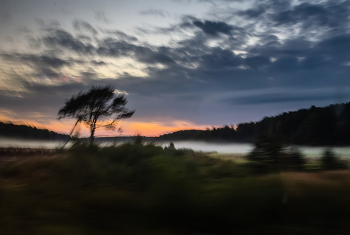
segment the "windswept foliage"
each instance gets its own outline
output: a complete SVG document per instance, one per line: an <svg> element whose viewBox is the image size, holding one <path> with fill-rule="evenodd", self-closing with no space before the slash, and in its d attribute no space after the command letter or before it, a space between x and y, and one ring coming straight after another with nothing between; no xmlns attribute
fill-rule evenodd
<svg viewBox="0 0 350 235"><path fill-rule="evenodd" d="M112 86L108 85L104 87L92 87L89 91L85 92L80 92L76 95L73 95L71 99L66 102L64 107L61 108L58 113L59 119L67 117L75 118L77 123L81 122L89 126L91 134L90 137L90 143L92 143L94 139L94 134L96 129L102 127L108 129L115 129L117 124L118 120L123 119L129 118L133 115L135 111L130 111L124 107L128 103L125 95L116 95L115 90Z"/></svg>

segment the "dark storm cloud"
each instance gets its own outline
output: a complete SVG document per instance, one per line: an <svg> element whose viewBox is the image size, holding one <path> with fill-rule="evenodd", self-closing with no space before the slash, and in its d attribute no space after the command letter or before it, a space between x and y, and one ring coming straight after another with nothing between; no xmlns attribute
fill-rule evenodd
<svg viewBox="0 0 350 235"><path fill-rule="evenodd" d="M69 67L75 64L85 65L89 63L89 62L82 60L69 58L65 59L53 56L42 55L28 54L23 54L16 53L12 54L1 54L0 56L4 61L20 64L20 65L25 64L34 69L32 76L39 76L58 77L62 76L61 69L64 67Z"/></svg>
<svg viewBox="0 0 350 235"><path fill-rule="evenodd" d="M350 34L343 33L345 34L337 36L322 41L318 44L316 49L317 49L322 53L326 53L330 55L338 56L346 58L350 58L348 53L344 53L345 51L349 51L350 47Z"/></svg>
<svg viewBox="0 0 350 235"><path fill-rule="evenodd" d="M277 13L271 17L276 23L280 25L287 24L293 24L302 23L304 28L319 27L337 27L342 26L345 22L349 20L350 7L350 3L347 1L330 1L320 4L314 4L306 2L297 5L291 9Z"/></svg>
<svg viewBox="0 0 350 235"><path fill-rule="evenodd" d="M198 32L192 37L179 42L177 48L165 47L152 47L143 43L133 44L128 35L120 31L108 31L119 38L106 38L99 40L98 44L88 44L75 37L71 34L62 30L54 31L54 37L47 36L42 40L49 46L56 46L87 55L96 55L108 57L131 57L150 65L157 63L168 65L168 69L159 69L149 68L150 76L155 78L166 75L169 79L173 79L167 74L175 74L180 77L184 76L196 80L200 80L206 82L219 81L223 84L216 84L211 87L227 87L224 83L231 84L240 76L239 83L236 87L247 87L252 81L257 80L257 84L268 84L268 78L273 77L277 74L287 77L283 73L299 73L305 70L314 70L320 67L341 65L347 62L347 56L342 55L344 47L339 45L346 46L348 38L344 35L337 38L330 38L316 43L309 40L302 35L282 42L276 35L272 34L259 36L260 42L248 48L248 53L245 58L232 52L232 49L239 48L247 42L249 36L245 29L220 21L202 21L188 15L177 25L173 26L167 30L190 29L200 28L202 33ZM301 11L300 9L310 9L304 5L291 6L283 1L266 1L257 7L269 7L273 9L271 17L275 17L279 14L288 10ZM231 46L231 50L218 47L209 47L206 42L211 36L220 34L227 35L235 35L234 40L225 41L226 46ZM276 78L272 83L282 85L284 80ZM190 70L180 66L186 66L192 64L196 67ZM251 73L250 69L259 70L260 74ZM239 68L246 65L245 69ZM247 79L247 75L252 77ZM259 79L264 76L264 80Z"/></svg>
<svg viewBox="0 0 350 235"><path fill-rule="evenodd" d="M136 37L128 35L125 33L121 31L117 30L103 30L104 33L111 34L115 35L118 39L126 41L138 41L138 39Z"/></svg>
<svg viewBox="0 0 350 235"><path fill-rule="evenodd" d="M112 38L107 38L100 42L98 47L96 51L98 55L104 56L108 56L117 57L126 56L133 57L142 62L152 64L154 63L171 64L175 63L173 59L172 59L167 55L155 49L152 49L144 46L140 46L128 43L128 42L116 40Z"/></svg>
<svg viewBox="0 0 350 235"><path fill-rule="evenodd" d="M17 54L2 54L1 56L3 59L17 62L22 63L34 65L40 67L48 67L56 69L56 68L60 68L64 66L68 66L72 63L74 63L71 61L63 60L59 58L46 56L45 55L21 54L15 53Z"/></svg>
<svg viewBox="0 0 350 235"><path fill-rule="evenodd" d="M221 42L224 45L235 47L239 49L240 46L244 44L248 36L249 35L240 28L227 25L228 29L225 31L223 26L226 23L220 22L214 22L210 27L210 22L202 23L205 27L199 31L197 26L194 25L193 22L202 22L194 17L187 16L182 18L181 22L177 25L173 25L167 28L158 28L156 32L160 34L176 33L180 33L184 30L192 30L195 36L177 42L177 46L173 48L169 47L162 47L162 50L157 49L184 67L195 66L198 73L195 75L196 71L190 71L196 76L198 76L201 70L205 70L225 68L233 68L244 64L244 58L237 56L229 49L224 49L219 46L215 47L208 46L208 42L211 40L225 40ZM219 37L221 34L226 35L223 33L230 33L229 37Z"/></svg>
<svg viewBox="0 0 350 235"><path fill-rule="evenodd" d="M75 30L84 30L88 31L92 34L94 35L98 34L98 31L88 23L89 22L79 20L75 20L73 23L73 26Z"/></svg>
<svg viewBox="0 0 350 235"><path fill-rule="evenodd" d="M205 33L213 36L217 36L220 33L228 35L230 35L231 31L235 28L233 26L229 25L224 22L220 22L206 21L203 22L199 21L194 21L193 24L197 27L201 29Z"/></svg>
<svg viewBox="0 0 350 235"><path fill-rule="evenodd" d="M323 40L317 43L311 42L304 39L297 39L287 40L284 44L269 46L257 46L251 50L251 52L260 54L262 56L268 57L266 56L274 57L275 61L267 68L271 71L277 71L285 73L298 72L302 72L306 70L313 70L326 68L330 71L335 71L341 69L345 63L349 62L350 56L343 52L350 49L350 36L346 34Z"/></svg>
<svg viewBox="0 0 350 235"><path fill-rule="evenodd" d="M200 59L202 62L202 67L206 69L221 69L225 67L236 67L243 64L244 60L244 59L239 56L237 56L230 50L224 50L221 48L217 47L217 48L212 49L209 54L206 54L200 57Z"/></svg>
<svg viewBox="0 0 350 235"><path fill-rule="evenodd" d="M243 11L241 11L237 14L248 17L249 18L256 18L262 15L265 11L265 10L264 6L260 5L255 8L251 9L250 9Z"/></svg>
<svg viewBox="0 0 350 235"><path fill-rule="evenodd" d="M252 68L256 69L262 66L268 65L271 64L271 60L269 58L262 56L250 56L252 57L245 58L245 63Z"/></svg>
<svg viewBox="0 0 350 235"><path fill-rule="evenodd" d="M165 76L168 80L184 77L192 80L210 83L210 88L220 90L249 88L249 86L254 87L258 85L266 86L269 84L275 84L282 85L288 76L282 75L286 72L295 74L306 69L315 69L318 67L324 67L330 61L329 56L324 54L326 49L333 45L330 39L316 45L304 38L294 38L281 43L278 38L273 34L260 37L262 42L251 47L246 58L240 56L235 54L229 49L223 49L219 47L209 47L206 43L207 39L201 34L197 34L193 37L179 43L177 48L165 47L152 47L141 44L137 45L121 40L113 38L105 38L101 40L95 45L84 43L69 33L62 30L58 30L54 32L58 37L49 39L50 45L59 45L64 48L88 55L96 54L100 56L111 57L131 57L150 65L157 63L162 63L169 67L165 69L160 69L148 68L149 75L157 81L158 77L164 79ZM239 40L235 40L236 45L241 45L248 36L243 34ZM226 31L219 27L216 33L232 32L233 27L228 27ZM184 66L191 64L196 64L195 69L190 69L179 66L180 63ZM271 82L268 78L276 76L276 74L283 76ZM168 88L161 87L166 91L177 88L170 84ZM253 73L250 69L260 69L260 74ZM205 90L206 85L200 84L201 89ZM338 55L331 55L333 62ZM298 79L293 83L296 85L302 79ZM159 85L155 85L149 89L154 90ZM123 32L115 31L119 35L123 35ZM44 37L44 41L48 42L48 37ZM347 62L344 60L338 62L341 63ZM245 69L238 67L247 66ZM179 24L182 27L184 21ZM273 56L275 61L270 60ZM95 60L93 64L98 65ZM195 18L191 18L188 18L193 21ZM330 49L333 54L334 49ZM217 24L221 26L225 24ZM168 76L171 74L175 76Z"/></svg>
<svg viewBox="0 0 350 235"><path fill-rule="evenodd" d="M342 29L348 28L350 9L350 1L334 0L329 0L324 2L318 3L314 1L306 1L300 2L296 5L292 6L290 1L281 1L269 0L265 1L257 2L256 6L250 9L238 12L238 15L244 16L252 20L264 21L270 27L274 26L279 27L293 27L297 25L301 25L302 33L303 35L309 34L314 30L323 30L325 31L330 30L331 34L340 33Z"/></svg>
<svg viewBox="0 0 350 235"><path fill-rule="evenodd" d="M78 38L67 32L63 30L59 29L50 34L54 36L45 36L42 40L47 47L54 48L59 48L66 49L81 55L96 55L112 57L121 57L123 56L132 57L140 61L140 62L152 64L156 63L169 64L175 63L173 59L168 55L160 51L160 49L141 46L129 43L123 40L116 39L112 38L105 38L99 41L98 45L94 45L89 43L84 42ZM128 36L122 32L118 32L119 36Z"/></svg>
<svg viewBox="0 0 350 235"><path fill-rule="evenodd" d="M190 15L186 15L181 17L181 21L168 27L159 27L148 29L139 28L139 31L149 34L159 34L178 33L182 34L185 30L190 30L194 31L195 35L201 37L205 39L210 39L224 35L228 36L232 39L239 40L242 38L246 39L248 34L245 29L241 27L236 25L232 25L223 21L202 20ZM196 32L199 29L201 33Z"/></svg>
<svg viewBox="0 0 350 235"><path fill-rule="evenodd" d="M252 54L268 57L274 57L278 58L288 56L298 57L302 57L311 53L311 51L315 50L314 46L317 44L306 39L302 37L300 38L295 38L284 40L283 43L278 40L271 40L266 42L265 39L261 40L262 43L259 45L255 45L247 50Z"/></svg>
<svg viewBox="0 0 350 235"><path fill-rule="evenodd" d="M349 16L349 1L329 1L321 3L301 2L292 6L290 1L264 0L244 11L231 10L233 15L248 22L245 27L234 22L221 19L199 19L192 16L183 17L178 23L166 28L156 30L158 34L182 33L184 39L161 46L153 46L119 30L104 31L92 39L81 37L61 29L53 28L38 40L46 46L48 50L66 50L88 58L87 63L94 66L105 66L104 58L130 57L145 64L143 71L149 74L147 78L134 77L126 73L118 75L118 79L111 78L99 79L99 75L92 70L80 71L83 83L52 86L40 84L27 84L28 92L20 95L43 107L49 107L49 102L36 99L35 92L49 98L50 92L61 101L54 103L56 111L62 103L62 97L67 98L83 89L87 89L92 85L113 84L116 88L130 93L130 102L138 112L136 118L158 116L167 116L197 122L199 116L206 120L214 119L209 110L227 112L228 105L270 105L310 102L324 102L324 104L334 101L334 94L329 92L323 94L312 90L333 87L349 87L350 66L344 66L350 63L350 52ZM13 56L23 63L32 63L38 70L49 69L55 70L78 62L52 57L44 54L36 57L29 55L16 55L8 54L9 58ZM6 98L16 112L24 105L20 104L21 97ZM251 94L252 90L266 91L271 88L289 90L284 93L280 92ZM240 92L235 98L223 99L222 94ZM202 105L207 111L198 111ZM301 88L311 92L298 92ZM154 64L167 65L160 68ZM82 29L80 22L78 28ZM260 27L258 31L255 27Z"/></svg>
<svg viewBox="0 0 350 235"><path fill-rule="evenodd" d="M79 35L76 37L80 40L83 40L91 42L92 41L91 37L90 37L86 35Z"/></svg>
<svg viewBox="0 0 350 235"><path fill-rule="evenodd" d="M85 55L91 55L95 53L95 49L93 45L88 43L83 43L83 42L66 31L60 29L50 32L50 35L44 37L42 40L48 47L59 47L63 48Z"/></svg>

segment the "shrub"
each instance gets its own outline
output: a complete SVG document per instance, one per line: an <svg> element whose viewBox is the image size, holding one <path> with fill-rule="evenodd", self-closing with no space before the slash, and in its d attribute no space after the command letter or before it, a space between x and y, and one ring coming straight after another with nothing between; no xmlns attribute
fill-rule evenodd
<svg viewBox="0 0 350 235"><path fill-rule="evenodd" d="M288 150L283 145L279 137L277 136L269 135L265 135L259 137L256 142L254 148L250 154L246 157L252 162L251 166L255 168L258 173L267 173L271 171L292 170L302 170L306 162L305 158L300 152L297 148L292 148Z"/></svg>
<svg viewBox="0 0 350 235"><path fill-rule="evenodd" d="M296 170L301 170L303 169L305 164L306 164L306 160L302 153L296 148L291 148L286 154L285 169Z"/></svg>
<svg viewBox="0 0 350 235"><path fill-rule="evenodd" d="M255 162L255 165L259 171L275 171L279 169L284 152L283 146L280 140L276 136L268 135L264 135L257 138L255 146L251 153L247 157L249 161Z"/></svg>
<svg viewBox="0 0 350 235"><path fill-rule="evenodd" d="M143 139L141 135L139 134L137 134L134 138L134 144L138 144L141 145L143 141Z"/></svg>
<svg viewBox="0 0 350 235"><path fill-rule="evenodd" d="M322 158L321 159L321 164L323 169L327 170L342 169L346 169L347 167L347 165L339 159L339 157L330 149L326 149L323 154Z"/></svg>

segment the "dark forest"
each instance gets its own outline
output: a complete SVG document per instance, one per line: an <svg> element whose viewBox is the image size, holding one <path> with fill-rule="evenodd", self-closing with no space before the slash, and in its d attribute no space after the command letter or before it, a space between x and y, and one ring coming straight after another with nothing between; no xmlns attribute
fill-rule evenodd
<svg viewBox="0 0 350 235"><path fill-rule="evenodd" d="M232 125L204 130L183 130L163 135L159 138L166 140L193 140L216 141L245 142L253 142L258 136L268 134L277 136L287 144L306 145L316 146L333 145L341 146L350 144L350 137L348 134L350 131L350 103L332 105L325 107L318 107L312 106L308 109L301 109L297 111L285 112L275 116L265 117L261 120L257 122L252 122L240 123L236 127Z"/></svg>

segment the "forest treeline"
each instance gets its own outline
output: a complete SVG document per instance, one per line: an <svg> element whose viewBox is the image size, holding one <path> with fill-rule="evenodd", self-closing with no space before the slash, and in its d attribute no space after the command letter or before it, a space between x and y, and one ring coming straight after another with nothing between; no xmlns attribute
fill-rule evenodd
<svg viewBox="0 0 350 235"><path fill-rule="evenodd" d="M233 126L226 126L204 130L184 130L162 135L160 138L164 140L193 140L216 141L249 142L254 142L256 138L262 135L271 135L278 136L285 144L308 145L318 146L323 145L350 145L350 101L349 103L337 104L324 107L318 107L312 106L308 109L302 109L295 111L285 112L276 116L264 117L261 121L255 122L240 123L237 127Z"/></svg>
<svg viewBox="0 0 350 235"><path fill-rule="evenodd" d="M44 140L63 140L67 139L68 135L61 134L51 131L47 129L39 129L35 127L27 125L17 125L10 122L6 123L4 122L0 122L0 137L15 138L29 139Z"/></svg>
<svg viewBox="0 0 350 235"><path fill-rule="evenodd" d="M163 141L188 140L217 141L244 142L254 142L256 138L262 135L271 135L278 136L285 144L306 145L322 146L327 145L350 145L350 101L349 103L332 105L325 107L318 107L312 106L308 109L302 109L295 111L285 112L275 116L265 117L261 120L257 122L251 122L241 123L236 126L233 125L220 127L214 127L203 130L183 130L163 135L158 137L148 138L154 141L160 140ZM44 129L40 129L31 126L0 122L0 136L12 138L24 138L48 140L65 140L69 136ZM117 139L125 137L112 137Z"/></svg>

